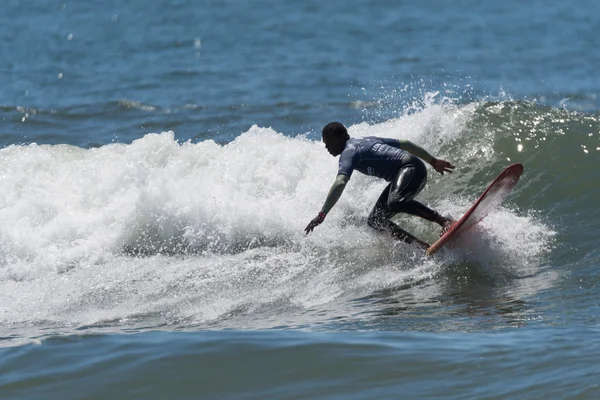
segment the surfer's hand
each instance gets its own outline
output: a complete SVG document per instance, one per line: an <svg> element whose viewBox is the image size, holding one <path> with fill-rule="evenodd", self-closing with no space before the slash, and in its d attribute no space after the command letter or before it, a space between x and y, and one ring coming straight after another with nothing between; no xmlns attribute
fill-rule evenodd
<svg viewBox="0 0 600 400"><path fill-rule="evenodd" d="M323 212L320 212L317 217L314 218L308 225L305 229L305 233L307 234L311 232L317 226L323 222L325 218L326 213L325 215Z"/></svg>
<svg viewBox="0 0 600 400"><path fill-rule="evenodd" d="M456 167L449 162L444 160L434 158L431 162L432 167L438 172L443 175L446 172L452 173L451 172Z"/></svg>

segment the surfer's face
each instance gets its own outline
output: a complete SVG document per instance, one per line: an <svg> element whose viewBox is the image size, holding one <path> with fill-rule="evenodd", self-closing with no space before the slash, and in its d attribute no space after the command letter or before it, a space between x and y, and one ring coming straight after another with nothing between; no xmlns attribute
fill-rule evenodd
<svg viewBox="0 0 600 400"><path fill-rule="evenodd" d="M346 144L346 139L338 136L334 134L329 134L325 133L322 137L326 147L329 153L334 157L340 155L344 149Z"/></svg>

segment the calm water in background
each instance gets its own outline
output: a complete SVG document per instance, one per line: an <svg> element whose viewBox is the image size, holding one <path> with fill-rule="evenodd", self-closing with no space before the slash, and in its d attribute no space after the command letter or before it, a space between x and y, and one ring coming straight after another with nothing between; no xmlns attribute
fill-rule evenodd
<svg viewBox="0 0 600 400"><path fill-rule="evenodd" d="M0 362L0 398L548 398L597 398L600 393L598 280L599 114L600 11L596 2L524 2L265 1L145 2L135 0L80 2L5 1L0 12ZM332 120L344 121L353 136L377 135L410 139L459 166L455 174L442 177L432 172L420 199L444 213L459 217L503 167L513 162L525 163L524 177L504 206L460 240L460 247L427 259L417 250L375 234L364 223L385 183L355 174L339 203L312 235L304 236L303 229L320 208L338 167L319 141L321 126ZM426 222L401 216L398 222L424 240L434 241L440 231Z"/></svg>

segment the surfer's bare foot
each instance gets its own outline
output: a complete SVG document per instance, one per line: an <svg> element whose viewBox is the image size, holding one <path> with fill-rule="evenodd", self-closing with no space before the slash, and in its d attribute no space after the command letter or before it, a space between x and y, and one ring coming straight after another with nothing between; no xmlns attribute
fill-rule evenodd
<svg viewBox="0 0 600 400"><path fill-rule="evenodd" d="M450 218L444 218L444 221L442 226L442 230L440 236L442 236L452 228L452 227L456 222L456 221Z"/></svg>

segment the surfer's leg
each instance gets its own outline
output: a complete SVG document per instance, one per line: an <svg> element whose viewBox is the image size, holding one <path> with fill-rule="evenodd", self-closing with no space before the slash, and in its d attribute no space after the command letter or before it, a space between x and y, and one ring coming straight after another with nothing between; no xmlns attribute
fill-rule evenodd
<svg viewBox="0 0 600 400"><path fill-rule="evenodd" d="M426 183L427 179L427 172L425 164L419 159L415 157L411 157L410 162L401 168L391 184L387 205L390 210L395 213L401 212L421 217L430 221L435 222L444 227L449 224L452 220L445 217L421 203L413 199L422 190Z"/></svg>
<svg viewBox="0 0 600 400"><path fill-rule="evenodd" d="M425 219L436 223L443 227L449 223L454 221L451 219L443 216L437 212L433 210L419 202L415 200L411 200L404 203L399 204L399 212L404 212L413 215L418 216Z"/></svg>
<svg viewBox="0 0 600 400"><path fill-rule="evenodd" d="M373 228L377 230L387 230L387 224L385 223L394 213L389 209L388 204L388 198L390 193L391 183L383 190L380 196L370 214L367 221L368 225Z"/></svg>
<svg viewBox="0 0 600 400"><path fill-rule="evenodd" d="M389 209L388 204L388 198L390 194L391 185L388 185L383 191L370 214L367 221L369 226L380 231L388 231L395 239L404 241L410 244L415 243L426 249L429 247L429 243L424 242L402 229L389 219L396 213Z"/></svg>

